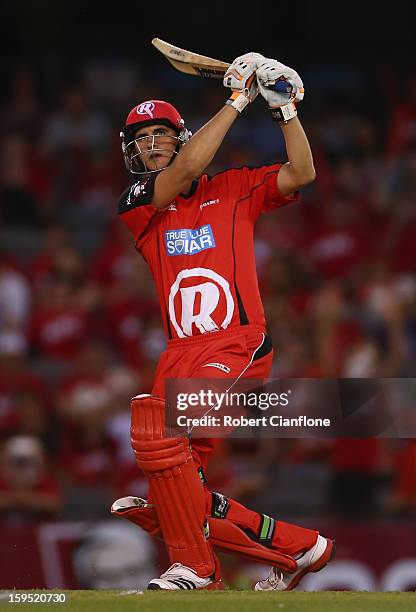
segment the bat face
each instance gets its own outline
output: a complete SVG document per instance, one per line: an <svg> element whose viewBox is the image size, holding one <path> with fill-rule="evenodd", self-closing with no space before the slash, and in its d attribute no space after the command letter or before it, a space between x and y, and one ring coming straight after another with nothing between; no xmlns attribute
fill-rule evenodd
<svg viewBox="0 0 416 612"><path fill-rule="evenodd" d="M161 52L176 69L182 72L207 78L222 79L229 65L228 63L183 49L166 42L158 38L154 38L152 41L153 46Z"/></svg>

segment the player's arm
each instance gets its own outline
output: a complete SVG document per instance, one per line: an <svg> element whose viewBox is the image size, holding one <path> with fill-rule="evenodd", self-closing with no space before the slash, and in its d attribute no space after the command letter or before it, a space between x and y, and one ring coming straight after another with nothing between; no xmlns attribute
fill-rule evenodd
<svg viewBox="0 0 416 612"><path fill-rule="evenodd" d="M289 161L282 166L277 176L277 183L279 191L285 196L296 191L305 185L314 181L316 176L312 155L308 140L301 124L298 118L294 117L285 124L281 122L281 127L285 141L287 154Z"/></svg>
<svg viewBox="0 0 416 612"><path fill-rule="evenodd" d="M258 93L256 78L256 70L259 58L265 59L260 54L250 53L236 59L230 66L224 78L224 85L232 89L232 95L223 108L196 133L180 151L171 164L159 174L156 180L152 204L157 208L165 208L178 194L187 190L194 179L199 177L210 164L231 126L247 105L253 101Z"/></svg>
<svg viewBox="0 0 416 612"><path fill-rule="evenodd" d="M300 102L304 96L304 90L302 81L297 73L292 69L274 59L266 59L259 66L257 73L257 79L260 93L267 102L273 119L280 125L285 140L288 162L282 166L277 176L277 185L280 192L284 195L290 194L307 184L314 181L316 175L314 167L312 154L307 137L297 116L295 102ZM277 81L288 86L286 91L277 91L269 87L275 85Z"/></svg>
<svg viewBox="0 0 416 612"><path fill-rule="evenodd" d="M160 209L164 208L180 193L188 190L193 180L199 177L211 162L222 142L225 136L239 114L235 109L228 105L222 108L218 113L193 135L191 139L182 148L171 164L164 170L158 173L155 183L152 205Z"/></svg>

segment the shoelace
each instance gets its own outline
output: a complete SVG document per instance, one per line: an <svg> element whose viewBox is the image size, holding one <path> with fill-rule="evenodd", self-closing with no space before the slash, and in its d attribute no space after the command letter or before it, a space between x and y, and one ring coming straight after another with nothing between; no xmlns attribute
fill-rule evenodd
<svg viewBox="0 0 416 612"><path fill-rule="evenodd" d="M283 572L274 567L273 567L268 577L268 578L263 581L262 582L267 584L268 583L274 586L283 580Z"/></svg>
<svg viewBox="0 0 416 612"><path fill-rule="evenodd" d="M161 578L167 576L171 575L172 571L179 567L181 565L178 563L174 563L160 576Z"/></svg>
<svg viewBox="0 0 416 612"><path fill-rule="evenodd" d="M184 578L182 572L175 572L178 568L182 568L186 567L179 563L175 563L169 567L167 571L160 576L160 578L175 585L180 587L180 589L191 590L197 588L197 584L190 578ZM185 569L190 569L189 567Z"/></svg>
<svg viewBox="0 0 416 612"><path fill-rule="evenodd" d="M186 567L179 563L174 563L159 577L162 578L169 578L167 579L182 577L182 574L180 573L175 574L174 571L178 568L182 568ZM189 567L188 569L187 566L185 569L192 571Z"/></svg>

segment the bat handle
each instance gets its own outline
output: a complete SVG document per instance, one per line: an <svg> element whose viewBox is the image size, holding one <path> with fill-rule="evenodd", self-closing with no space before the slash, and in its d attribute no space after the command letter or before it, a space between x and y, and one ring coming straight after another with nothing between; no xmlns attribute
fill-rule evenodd
<svg viewBox="0 0 416 612"><path fill-rule="evenodd" d="M273 85L269 86L269 89L283 94L287 94L289 97L291 96L293 91L293 87L292 83L288 80L277 80Z"/></svg>

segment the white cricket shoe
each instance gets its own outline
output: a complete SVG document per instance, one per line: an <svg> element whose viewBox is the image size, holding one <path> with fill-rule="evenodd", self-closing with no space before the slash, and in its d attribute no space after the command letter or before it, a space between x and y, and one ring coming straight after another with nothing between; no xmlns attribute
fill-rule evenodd
<svg viewBox="0 0 416 612"><path fill-rule="evenodd" d="M334 555L336 547L334 540L327 539L319 535L316 544L312 547L296 560L299 569L292 573L282 571L278 568L272 567L268 577L256 583L255 588L256 591L269 591L273 590L282 591L290 590L294 589L302 578L309 572L317 572L327 565Z"/></svg>
<svg viewBox="0 0 416 612"><path fill-rule="evenodd" d="M202 589L209 590L222 589L223 587L221 580L214 581L212 578L203 578L197 575L195 571L179 563L174 563L169 569L158 578L151 580L148 585L148 590L187 590Z"/></svg>

